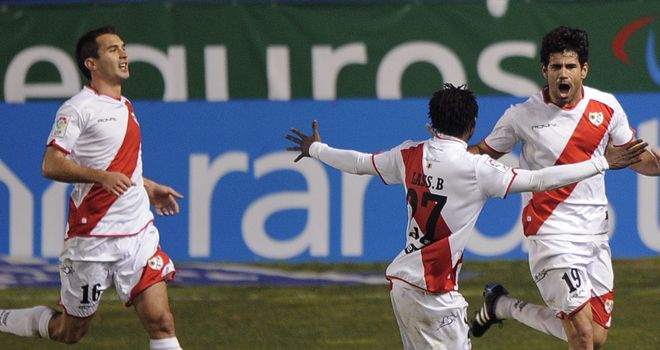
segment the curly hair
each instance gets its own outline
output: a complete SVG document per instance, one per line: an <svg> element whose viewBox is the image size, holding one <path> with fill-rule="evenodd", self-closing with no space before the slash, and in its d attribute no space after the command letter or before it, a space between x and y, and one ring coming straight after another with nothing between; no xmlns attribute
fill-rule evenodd
<svg viewBox="0 0 660 350"><path fill-rule="evenodd" d="M78 41L76 47L76 59L78 67L82 74L89 80L91 80L91 74L85 65L85 60L90 57L95 58L99 58L98 51L99 48L96 39L103 34L118 34L113 26L105 26L91 30L83 35Z"/></svg>
<svg viewBox="0 0 660 350"><path fill-rule="evenodd" d="M457 87L450 83L445 83L442 88L434 93L429 102L429 109L428 116L431 120L433 129L443 134L456 137L461 137L475 127L478 110L478 105L473 92L463 85Z"/></svg>
<svg viewBox="0 0 660 350"><path fill-rule="evenodd" d="M547 33L543 38L540 52L541 62L544 67L548 65L550 55L554 53L562 53L566 51L572 51L577 53L581 67L586 62L588 62L589 54L589 46L588 35L584 30L562 26L560 26Z"/></svg>

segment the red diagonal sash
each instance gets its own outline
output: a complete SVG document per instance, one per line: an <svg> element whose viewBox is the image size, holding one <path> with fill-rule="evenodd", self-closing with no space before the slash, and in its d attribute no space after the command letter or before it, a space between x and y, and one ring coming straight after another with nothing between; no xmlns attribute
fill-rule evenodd
<svg viewBox="0 0 660 350"><path fill-rule="evenodd" d="M75 206L73 200L69 200L69 219L68 217L69 230L67 233L67 238L84 235L89 235L94 228L105 215L114 202L118 199L118 197L104 190L100 184L94 184L87 195L83 199L79 207ZM123 142L114 158L106 170L110 172L120 172L130 178L135 170L137 165L141 140L141 135L139 126L136 121L133 108L129 101L125 101L128 111L128 118L126 131Z"/></svg>
<svg viewBox="0 0 660 350"><path fill-rule="evenodd" d="M614 111L606 105L597 101L591 100L563 151L554 165L569 164L589 160L602 141L607 132ZM555 190L534 193L531 200L523 210L522 217L525 236L535 235L550 216L558 205L563 202L571 195L577 184L572 184Z"/></svg>
<svg viewBox="0 0 660 350"><path fill-rule="evenodd" d="M420 252L424 270L424 274L427 290L434 292L439 292L453 290L456 278L453 267L448 237L453 233L447 225L441 213L438 217L431 237L427 237L432 243L422 248ZM422 143L414 147L401 151L406 167L406 188L415 190L417 194L417 203L411 203L411 197L408 198L409 203L414 213L414 218L420 228L420 236L427 235L427 227L436 203L428 200L423 206L424 193L430 193L429 187L416 185L412 182L419 181L420 174L424 174L423 157L424 144Z"/></svg>

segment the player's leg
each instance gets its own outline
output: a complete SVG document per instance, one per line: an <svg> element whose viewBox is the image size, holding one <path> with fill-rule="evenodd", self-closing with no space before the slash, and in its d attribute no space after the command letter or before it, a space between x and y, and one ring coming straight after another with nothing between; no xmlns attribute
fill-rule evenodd
<svg viewBox="0 0 660 350"><path fill-rule="evenodd" d="M56 341L68 344L74 344L83 338L91 324L92 317L80 318L69 316L45 306L38 306L33 308L23 309L14 309L0 310L0 331L26 337L39 337Z"/></svg>
<svg viewBox="0 0 660 350"><path fill-rule="evenodd" d="M106 270L103 264L95 263L76 262L64 258L60 265L60 277L61 281L60 304L65 310L72 311L64 314L45 306L37 306L32 308L0 310L0 331L26 337L39 337L69 344L77 343L86 333L91 323L92 317L96 310L101 299L102 292L106 288L108 283Z"/></svg>
<svg viewBox="0 0 660 350"><path fill-rule="evenodd" d="M162 281L151 286L139 294L133 301L136 311L142 323L150 338L150 349L181 349L176 336L175 331L174 318L170 310L169 306L166 283Z"/></svg>
<svg viewBox="0 0 660 350"><path fill-rule="evenodd" d="M594 349L593 344L594 338L593 338L592 315L590 306L587 304L578 311L562 320L567 337L570 350L590 350Z"/></svg>
<svg viewBox="0 0 660 350"><path fill-rule="evenodd" d="M509 319L515 320L543 333L554 336L565 341L567 340L566 335L561 320L557 318L556 312L544 305L532 304L509 295L505 288L498 283L494 282L488 284L484 290L484 303L476 313L472 320L471 325L472 334L476 337L481 337L494 324Z"/></svg>
<svg viewBox="0 0 660 350"><path fill-rule="evenodd" d="M593 349L594 333L592 322L593 318L591 304L593 286L588 270L594 259L594 242L576 242L557 240L540 240L536 239L530 245L530 268L536 284L545 303L550 309L555 310L562 321L570 349Z"/></svg>
<svg viewBox="0 0 660 350"><path fill-rule="evenodd" d="M174 318L170 310L166 286L166 282L173 278L175 271L174 265L166 253L161 250L158 244L159 234L155 226L151 225L143 233L124 240L122 244L131 246L131 253L122 261L114 266L115 287L120 298L127 306L134 305L139 318L148 334L150 339L150 349L169 350L177 350L181 349L175 334Z"/></svg>
<svg viewBox="0 0 660 350"><path fill-rule="evenodd" d="M48 325L56 314L54 310L45 306L36 306L36 307L20 309L0 309L0 331L3 332L25 337L36 337L49 338L49 332Z"/></svg>
<svg viewBox="0 0 660 350"><path fill-rule="evenodd" d="M91 324L92 317L83 318L79 318L63 314L45 306L38 306L33 308L21 309L12 309L0 310L0 331L26 337L39 337L56 341L68 344L75 344L85 335Z"/></svg>
<svg viewBox="0 0 660 350"><path fill-rule="evenodd" d="M89 329L102 298L103 293L111 283L108 267L110 263L98 262L73 261L69 259L62 259L60 266L61 289L60 294L60 304L66 312L56 313L52 318L48 327L50 339L67 344L75 344L83 338Z"/></svg>
<svg viewBox="0 0 660 350"><path fill-rule="evenodd" d="M469 330L467 322L467 303L459 292L451 292L440 294L429 293L396 279L392 281L391 298L393 309L401 334L404 350L421 349L453 349L462 350L471 349L471 344L468 334Z"/></svg>
<svg viewBox="0 0 660 350"><path fill-rule="evenodd" d="M593 288L591 302L590 300L593 318L594 349L599 349L603 347L606 342L609 328L611 324L613 305L614 307L614 277L613 273L611 252L608 241L594 243L596 253L592 263L588 267L587 271Z"/></svg>
<svg viewBox="0 0 660 350"><path fill-rule="evenodd" d="M49 335L50 339L67 344L74 344L80 341L85 335L89 329L92 323L93 315L88 317L83 318L75 317L58 312L53 317L48 325Z"/></svg>

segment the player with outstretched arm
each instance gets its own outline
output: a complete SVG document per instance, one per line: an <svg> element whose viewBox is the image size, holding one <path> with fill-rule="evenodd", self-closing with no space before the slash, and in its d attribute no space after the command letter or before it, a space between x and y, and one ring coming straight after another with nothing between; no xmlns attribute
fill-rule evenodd
<svg viewBox="0 0 660 350"><path fill-rule="evenodd" d="M570 349L579 350L599 349L605 344L614 306L614 278L608 232L609 220L604 175L597 175L575 184L550 191L523 195L524 205L522 219L524 233L529 243L529 264L532 277L546 305L537 305L513 298L501 284L494 282L488 284L484 290L484 305L476 314L472 322L473 335L480 338L493 324L505 319L514 319L532 328L567 341ZM496 159L512 151L517 143L521 144L520 165L526 169L539 169L558 164L569 164L595 158L633 141L635 137L623 108L613 95L584 85L589 69L589 45L587 33L583 30L561 26L552 30L544 36L541 46L541 71L548 84L524 102L508 108L489 135L479 145L468 147L471 152L489 155ZM635 171L646 176L659 176L660 172L657 149L640 154L640 162L629 166Z"/></svg>
<svg viewBox="0 0 660 350"><path fill-rule="evenodd" d="M493 197L504 198L509 192L542 191L566 185L602 173L608 169L618 169L637 162L647 144L638 141L603 156L595 157L575 164L552 167L534 171L510 168L485 155L475 155L467 151L467 143L475 129L478 107L475 97L467 88L447 84L434 93L429 102L429 111L431 138L424 141L406 141L386 152L373 154L333 148L321 142L317 121L312 122L312 137L294 128L286 138L296 144L287 150L300 152L295 162L305 157L312 157L344 172L379 176L385 184L402 184L405 190L408 213L407 238L406 245L387 268L386 275L391 284L391 301L400 331L404 349L471 349L467 319L467 303L458 290L458 278L465 248L481 210L487 199Z"/></svg>

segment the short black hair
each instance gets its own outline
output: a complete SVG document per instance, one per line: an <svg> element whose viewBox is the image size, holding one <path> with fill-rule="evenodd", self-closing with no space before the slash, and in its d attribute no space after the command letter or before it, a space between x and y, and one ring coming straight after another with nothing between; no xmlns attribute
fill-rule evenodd
<svg viewBox="0 0 660 350"><path fill-rule="evenodd" d="M78 67L82 74L89 80L91 80L91 74L85 65L85 60L90 57L94 58L98 58L98 50L99 48L96 39L100 36L106 34L118 34L113 26L104 26L89 31L82 36L78 41L76 47L76 59Z"/></svg>
<svg viewBox="0 0 660 350"><path fill-rule="evenodd" d="M443 134L456 137L461 137L475 127L478 113L478 105L473 92L463 85L457 87L450 83L445 83L442 88L434 93L429 102L429 112L428 116L431 120L433 129Z"/></svg>
<svg viewBox="0 0 660 350"><path fill-rule="evenodd" d="M589 46L588 35L584 30L562 26L561 26L554 29L545 35L542 41L540 54L541 58L541 62L544 67L547 67L550 55L556 53L562 53L566 51L572 51L577 53L579 62L582 67L585 63L589 61Z"/></svg>

